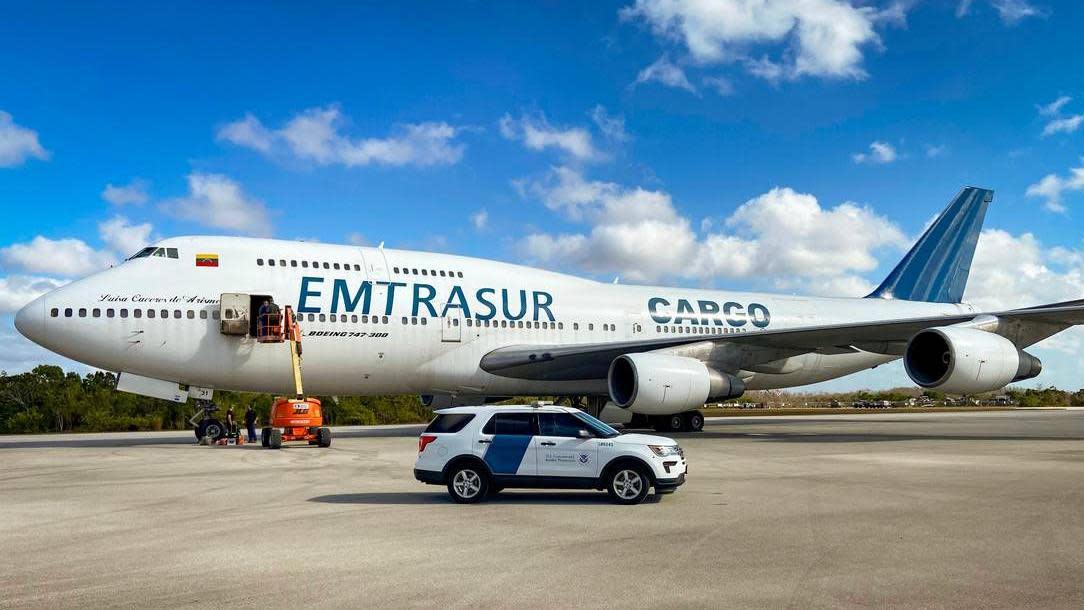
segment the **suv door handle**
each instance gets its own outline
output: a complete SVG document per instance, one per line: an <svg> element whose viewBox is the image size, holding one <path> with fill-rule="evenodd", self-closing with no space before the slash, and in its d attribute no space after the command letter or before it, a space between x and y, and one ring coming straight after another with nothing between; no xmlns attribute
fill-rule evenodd
<svg viewBox="0 0 1084 610"><path fill-rule="evenodd" d="M555 442L549 441L542 441L540 444L543 446L555 446L556 444Z"/></svg>
<svg viewBox="0 0 1084 610"><path fill-rule="evenodd" d="M488 439L481 439L477 441L480 444L490 444L492 441Z"/></svg>

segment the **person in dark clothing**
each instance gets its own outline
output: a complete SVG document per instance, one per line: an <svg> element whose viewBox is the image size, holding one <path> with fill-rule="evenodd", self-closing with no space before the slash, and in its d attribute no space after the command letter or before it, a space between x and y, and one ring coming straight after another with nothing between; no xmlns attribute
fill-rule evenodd
<svg viewBox="0 0 1084 610"><path fill-rule="evenodd" d="M232 406L227 410L226 419L227 431L229 435L235 434L237 430L233 407Z"/></svg>
<svg viewBox="0 0 1084 610"><path fill-rule="evenodd" d="M252 443L256 443L256 434L255 427L256 429L257 416L253 406L249 405L245 414L245 422L247 430L248 442Z"/></svg>
<svg viewBox="0 0 1084 610"><path fill-rule="evenodd" d="M269 329L270 314L272 313L271 308L271 301L265 298L258 311L257 324L257 336L259 340L263 340L270 334Z"/></svg>

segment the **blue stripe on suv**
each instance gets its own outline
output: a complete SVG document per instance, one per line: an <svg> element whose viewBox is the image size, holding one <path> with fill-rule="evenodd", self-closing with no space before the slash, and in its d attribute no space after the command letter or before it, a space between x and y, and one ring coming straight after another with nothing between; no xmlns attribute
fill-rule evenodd
<svg viewBox="0 0 1084 610"><path fill-rule="evenodd" d="M495 435L485 454L484 460L494 474L516 474L520 464L533 438L527 435Z"/></svg>

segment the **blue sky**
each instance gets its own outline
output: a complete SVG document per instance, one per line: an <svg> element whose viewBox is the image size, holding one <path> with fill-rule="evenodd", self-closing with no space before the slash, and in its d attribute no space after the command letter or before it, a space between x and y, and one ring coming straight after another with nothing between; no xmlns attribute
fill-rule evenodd
<svg viewBox="0 0 1084 610"><path fill-rule="evenodd" d="M155 237L192 233L260 234L343 243L363 242L492 257L621 281L855 295L877 283L936 212L965 183L996 189L967 298L989 308L1084 297L1084 244L1082 238L1084 81L1078 42L1084 9L1079 3L1032 0L853 2L842 0L629 1L612 3L390 3L386 6L163 6L37 3L7 8L0 26L0 198L7 221L0 226L0 336L9 347L0 367L14 372L53 358L25 343L11 328L11 312L48 287L103 267ZM1069 332L1039 352L1048 366L1042 381L1078 387L1081 338ZM900 385L907 381L899 366L886 368L831 387Z"/></svg>

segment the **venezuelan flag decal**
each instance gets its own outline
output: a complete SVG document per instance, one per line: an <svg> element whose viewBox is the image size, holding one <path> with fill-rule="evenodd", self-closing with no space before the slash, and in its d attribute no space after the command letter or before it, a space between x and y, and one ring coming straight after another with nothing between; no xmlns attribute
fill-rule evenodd
<svg viewBox="0 0 1084 610"><path fill-rule="evenodd" d="M216 254L200 253L202 254L196 254L195 259L195 265L198 267L219 267L219 256Z"/></svg>

